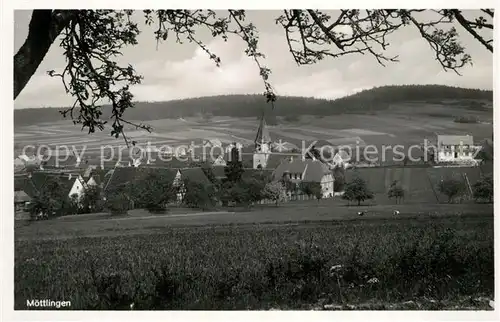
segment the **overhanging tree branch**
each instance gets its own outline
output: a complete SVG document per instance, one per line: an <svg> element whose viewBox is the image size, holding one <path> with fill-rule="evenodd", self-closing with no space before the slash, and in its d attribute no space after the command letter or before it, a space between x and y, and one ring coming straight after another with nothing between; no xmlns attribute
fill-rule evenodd
<svg viewBox="0 0 500 322"><path fill-rule="evenodd" d="M19 95L24 88L43 60L51 45L75 15L75 11L54 10L33 10L33 12L29 26L28 36L22 46L14 56L14 100Z"/></svg>

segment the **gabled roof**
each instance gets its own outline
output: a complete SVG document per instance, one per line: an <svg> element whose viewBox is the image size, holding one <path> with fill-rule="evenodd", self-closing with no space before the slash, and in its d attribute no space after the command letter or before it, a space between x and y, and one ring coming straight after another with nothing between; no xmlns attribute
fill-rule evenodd
<svg viewBox="0 0 500 322"><path fill-rule="evenodd" d="M145 178L150 174L157 173L163 175L168 179L174 180L178 170L170 168L144 167L116 167L110 175L110 177L104 188L105 191L111 191L117 188L126 184L136 182L141 180Z"/></svg>
<svg viewBox="0 0 500 322"><path fill-rule="evenodd" d="M164 176L167 180L174 180L179 170L178 169L168 168L147 167L144 167L140 168L136 168L136 175L135 180L141 180L145 178L149 175L152 174L156 174Z"/></svg>
<svg viewBox="0 0 500 322"><path fill-rule="evenodd" d="M308 164L303 181L306 182L321 182L322 178L326 175L330 173L331 173L330 169L323 163L320 161L310 160L309 159Z"/></svg>
<svg viewBox="0 0 500 322"><path fill-rule="evenodd" d="M21 203L28 202L32 199L25 191L21 190L19 191L15 191L14 194L14 202L17 203Z"/></svg>
<svg viewBox="0 0 500 322"><path fill-rule="evenodd" d="M28 179L27 175L15 175L14 178L14 191L18 191L23 190L25 186Z"/></svg>
<svg viewBox="0 0 500 322"><path fill-rule="evenodd" d="M296 173L304 174L302 181L309 182L320 182L324 175L331 173L330 169L322 162L318 160L307 159L303 160L299 159L293 159L293 160L286 162L281 163L274 172L273 176L275 180L281 179L285 173L295 174Z"/></svg>
<svg viewBox="0 0 500 322"><path fill-rule="evenodd" d="M469 135L439 135L437 136L438 146L445 145L461 145L459 144L468 145L473 145L473 137Z"/></svg>
<svg viewBox="0 0 500 322"><path fill-rule="evenodd" d="M137 168L131 167L118 167L113 170L109 179L103 190L110 191L114 190L123 185L134 181L136 177Z"/></svg>
<svg viewBox="0 0 500 322"><path fill-rule="evenodd" d="M154 159L150 161L150 164L146 164L146 162L142 163L140 167L149 167L154 168L152 167L162 168L181 169L189 167L189 159L188 159L173 157L169 158L165 157L161 160L158 158Z"/></svg>
<svg viewBox="0 0 500 322"><path fill-rule="evenodd" d="M275 169L283 162L287 162L291 159L289 158L295 159L299 159L303 156L299 153L282 153L276 154L278 153L273 153L269 155L266 166L266 169Z"/></svg>
<svg viewBox="0 0 500 322"><path fill-rule="evenodd" d="M31 180L32 179L29 179L27 175L15 175L14 180L14 191L23 191L32 197L36 195L37 191Z"/></svg>
<svg viewBox="0 0 500 322"><path fill-rule="evenodd" d="M203 168L187 168L189 169L184 169L180 170L182 178L194 182L206 184L210 184L210 181L205 174L202 169Z"/></svg>
<svg viewBox="0 0 500 322"><path fill-rule="evenodd" d="M34 172L29 180L34 188L30 190L30 187L26 187L25 192L32 197L34 196L29 194L35 194L40 193L44 188L47 183L51 180L56 180L59 182L61 190L66 193L69 194L76 180L79 180L81 174L76 173L50 172Z"/></svg>
<svg viewBox="0 0 500 322"><path fill-rule="evenodd" d="M257 144L266 143L271 143L271 139L265 120L264 114L263 114L260 120L259 127L258 126L256 137L254 142Z"/></svg>

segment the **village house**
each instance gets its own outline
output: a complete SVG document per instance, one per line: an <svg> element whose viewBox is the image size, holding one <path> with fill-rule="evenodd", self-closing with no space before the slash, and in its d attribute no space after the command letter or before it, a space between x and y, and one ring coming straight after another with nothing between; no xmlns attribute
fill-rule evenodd
<svg viewBox="0 0 500 322"><path fill-rule="evenodd" d="M28 179L27 175L15 175L14 178L14 203L15 211L16 213L25 210L29 203L32 199L26 192L26 184Z"/></svg>
<svg viewBox="0 0 500 322"><path fill-rule="evenodd" d="M310 182L319 183L321 187L323 198L333 197L334 193L334 179L333 174L327 165L319 160L315 159L293 158L293 157L282 163L275 169L273 176L274 180L288 180L298 186L303 182Z"/></svg>
<svg viewBox="0 0 500 322"><path fill-rule="evenodd" d="M132 184L139 182L144 179L150 174L160 174L170 181L173 186L178 188L177 198L177 202L181 202L184 198L185 190L183 183L184 179L207 184L210 182L201 168L192 168L178 169L150 166L138 167L140 168L130 167L117 167L111 172L107 181L104 187L105 194L108 195L128 184ZM130 195L128 197L132 202L135 196Z"/></svg>
<svg viewBox="0 0 500 322"><path fill-rule="evenodd" d="M61 191L69 198L76 196L77 200L80 200L84 193L87 186L85 181L81 175L77 172L63 172L59 171L55 172L43 171L36 171L27 175L22 187L22 190L32 199L45 189L45 185L51 180L57 180L60 186Z"/></svg>
<svg viewBox="0 0 500 322"><path fill-rule="evenodd" d="M473 141L473 137L469 135L437 135L437 163L455 163L474 162L474 157L475 153L479 147L475 146Z"/></svg>

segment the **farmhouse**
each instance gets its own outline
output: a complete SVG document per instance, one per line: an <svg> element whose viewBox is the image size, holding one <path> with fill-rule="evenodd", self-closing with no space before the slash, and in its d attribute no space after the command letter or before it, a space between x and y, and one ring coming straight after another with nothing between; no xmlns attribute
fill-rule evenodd
<svg viewBox="0 0 500 322"><path fill-rule="evenodd" d="M14 204L15 210L16 212L24 210L27 205L28 205L32 198L25 192L26 186L27 181L28 177L24 175L15 175L14 180Z"/></svg>
<svg viewBox="0 0 500 322"><path fill-rule="evenodd" d="M124 167L122 168L117 168L112 171L108 180L104 187L105 194L108 194L120 189L128 184L133 184L139 182L144 179L150 174L160 174L165 177L169 181L171 181L172 185L179 188L179 191L177 195L177 201L182 201L185 191L183 188L183 180L187 179L195 182L206 183L210 182L201 168L194 168L178 169L154 167L143 167L139 168L131 167ZM130 200L135 196L129 196Z"/></svg>
<svg viewBox="0 0 500 322"><path fill-rule="evenodd" d="M437 135L437 163L457 163L466 161L473 162L474 158L475 152L478 147L474 146L473 137L469 135Z"/></svg>
<svg viewBox="0 0 500 322"><path fill-rule="evenodd" d="M75 194L79 200L83 196L86 185L85 181L81 175L77 172L46 172L37 171L27 176L23 189L30 198L34 197L41 192L42 192L48 182L52 180L57 180L63 193L70 198Z"/></svg>
<svg viewBox="0 0 500 322"><path fill-rule="evenodd" d="M334 189L334 178L332 173L328 166L322 162L316 159L311 159L289 158L287 162L281 163L276 169L273 174L274 181L283 179L288 180L297 185L303 182L309 182L320 183L323 195L323 198L333 197Z"/></svg>

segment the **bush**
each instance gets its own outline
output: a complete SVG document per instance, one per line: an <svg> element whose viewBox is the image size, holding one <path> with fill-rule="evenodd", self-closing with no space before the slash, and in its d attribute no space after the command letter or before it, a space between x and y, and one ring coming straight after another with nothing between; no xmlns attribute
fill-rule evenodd
<svg viewBox="0 0 500 322"><path fill-rule="evenodd" d="M215 195L215 191L213 185L196 182L188 180L185 180L184 185L185 192L183 198L183 202L186 206L194 208L199 208L203 210L212 209L215 205L216 200Z"/></svg>
<svg viewBox="0 0 500 322"><path fill-rule="evenodd" d="M485 175L487 176L482 176L473 186L473 197L475 198L476 202L480 200L486 201L490 203L494 202L493 201L494 193L493 186L494 182L493 177L492 175Z"/></svg>
<svg viewBox="0 0 500 322"><path fill-rule="evenodd" d="M389 199L395 198L397 203L399 204L401 200L403 200L405 195L405 191L402 187L398 182L399 181L394 181L391 185L389 190L387 194Z"/></svg>
<svg viewBox="0 0 500 322"><path fill-rule="evenodd" d="M153 213L162 213L166 211L168 203L174 200L176 201L178 188L173 186L173 179L168 174L160 172L155 172L147 175L144 179L137 182L131 187L131 194L136 198L136 207L142 207Z"/></svg>
<svg viewBox="0 0 500 322"><path fill-rule="evenodd" d="M118 215L127 214L127 213L130 208L130 200L126 194L122 192L118 192L111 194L106 198L105 205L106 209L112 214L114 215Z"/></svg>
<svg viewBox="0 0 500 322"><path fill-rule="evenodd" d="M99 212L103 210L103 206L102 193L100 186L88 186L84 191L81 201L81 207L83 213L94 213Z"/></svg>
<svg viewBox="0 0 500 322"><path fill-rule="evenodd" d="M438 191L444 194L448 197L448 203L452 203L456 197L460 196L465 190L465 185L463 181L458 178L454 177L449 177L449 178L442 179L438 185Z"/></svg>
<svg viewBox="0 0 500 322"><path fill-rule="evenodd" d="M278 206L279 202L284 200L286 196L286 189L282 182L277 181L275 182L270 182L266 184L264 188L263 195L266 198L271 200L275 202L276 206Z"/></svg>

